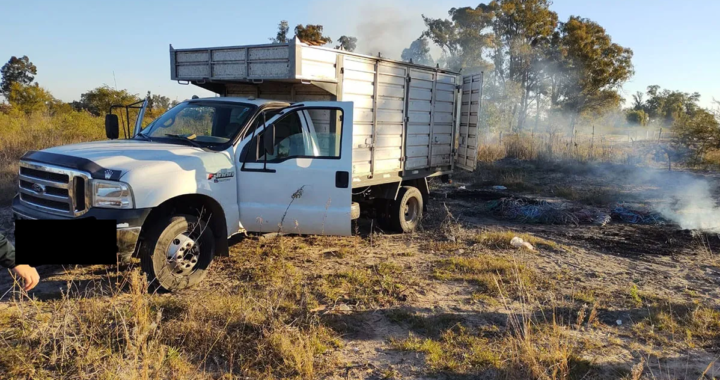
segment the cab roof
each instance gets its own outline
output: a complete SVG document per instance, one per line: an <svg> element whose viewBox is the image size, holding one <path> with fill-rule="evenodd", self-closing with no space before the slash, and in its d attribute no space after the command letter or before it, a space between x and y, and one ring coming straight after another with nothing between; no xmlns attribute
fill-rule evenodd
<svg viewBox="0 0 720 380"><path fill-rule="evenodd" d="M204 98L188 99L185 101L208 101L235 102L240 103L251 104L259 106L270 104L291 105L292 102L281 101L269 99L256 98L240 97L206 97Z"/></svg>

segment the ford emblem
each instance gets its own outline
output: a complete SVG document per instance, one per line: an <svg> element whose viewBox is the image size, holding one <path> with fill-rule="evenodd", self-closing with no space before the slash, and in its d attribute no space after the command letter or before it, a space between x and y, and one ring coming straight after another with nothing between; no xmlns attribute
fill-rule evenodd
<svg viewBox="0 0 720 380"><path fill-rule="evenodd" d="M45 188L43 185L36 183L34 183L31 188L32 188L33 191L39 194L43 194L45 192Z"/></svg>
<svg viewBox="0 0 720 380"><path fill-rule="evenodd" d="M113 172L114 171L107 169L109 170L105 170L105 179L109 180L110 179L112 178Z"/></svg>

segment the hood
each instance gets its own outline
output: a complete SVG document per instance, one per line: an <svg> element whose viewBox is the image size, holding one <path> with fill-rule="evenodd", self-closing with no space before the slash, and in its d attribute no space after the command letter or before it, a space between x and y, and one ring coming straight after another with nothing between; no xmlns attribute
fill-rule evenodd
<svg viewBox="0 0 720 380"><path fill-rule="evenodd" d="M179 170L189 169L188 164L195 169L199 169L205 166L215 166L219 164L226 166L232 163L227 152L211 152L195 147L176 144L152 142L137 140L108 140L67 145L49 148L42 151L43 152L75 157L91 161L103 168L110 169L122 172L122 176L131 171L136 171L142 168L161 165L168 170L175 168Z"/></svg>

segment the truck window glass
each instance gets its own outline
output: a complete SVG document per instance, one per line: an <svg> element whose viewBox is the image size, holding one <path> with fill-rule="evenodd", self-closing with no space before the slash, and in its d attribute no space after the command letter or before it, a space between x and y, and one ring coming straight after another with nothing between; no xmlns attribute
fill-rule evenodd
<svg viewBox="0 0 720 380"><path fill-rule="evenodd" d="M277 162L285 159L297 157L312 158L340 158L340 144L342 129L342 111L334 109L310 109L308 110L291 112L275 122L275 129L274 150L273 154L266 157L268 162ZM247 162L264 162L265 156L257 153L260 137L258 134L247 148ZM302 128L301 117L305 121L307 128Z"/></svg>
<svg viewBox="0 0 720 380"><path fill-rule="evenodd" d="M182 103L161 116L144 130L143 134L153 137L162 138L168 135L194 136L194 140L200 143L212 144L225 143L235 136L253 113L255 106L241 103L234 104L215 102L208 102L196 103Z"/></svg>
<svg viewBox="0 0 720 380"><path fill-rule="evenodd" d="M250 136L252 136L254 131L260 126L261 126L264 120L269 120L279 113L282 109L269 109L264 111L263 111L255 118L245 134L244 134L243 138ZM263 114L265 115L263 118Z"/></svg>
<svg viewBox="0 0 720 380"><path fill-rule="evenodd" d="M297 112L293 112L275 122L275 136L274 151L272 155L268 155L267 160L283 159L291 157L306 156L305 141L301 123ZM260 160L264 160L264 156L260 156Z"/></svg>
<svg viewBox="0 0 720 380"><path fill-rule="evenodd" d="M312 156L321 157L331 157L336 158L340 157L340 138L342 134L342 111L335 109L307 109L306 114L308 124L315 133L314 143L317 145L317 152Z"/></svg>

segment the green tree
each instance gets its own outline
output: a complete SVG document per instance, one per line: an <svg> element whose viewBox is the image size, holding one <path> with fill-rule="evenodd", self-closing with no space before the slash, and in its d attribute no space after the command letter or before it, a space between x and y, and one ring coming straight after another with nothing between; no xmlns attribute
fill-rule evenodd
<svg viewBox="0 0 720 380"><path fill-rule="evenodd" d="M648 114L642 109L638 110L634 109L630 110L626 113L626 120L630 125L637 126L647 126L649 119Z"/></svg>
<svg viewBox="0 0 720 380"><path fill-rule="evenodd" d="M85 110L97 116L103 115L109 111L112 105L124 105L139 101L141 99L136 95L130 94L125 90L116 90L106 85L94 89L82 94L79 102L73 102L73 107L78 110Z"/></svg>
<svg viewBox="0 0 720 380"><path fill-rule="evenodd" d="M347 36L343 35L336 41L340 44L335 47L337 49L342 49L350 52L354 52L357 46L357 38L355 37Z"/></svg>
<svg viewBox="0 0 720 380"><path fill-rule="evenodd" d="M410 46L402 51L401 58L403 61L410 62L421 65L425 65L429 66L434 65L434 62L430 52L429 42L427 38L422 37L413 41Z"/></svg>
<svg viewBox="0 0 720 380"><path fill-rule="evenodd" d="M321 46L326 44L332 42L332 38L327 36L323 36L323 25L316 25L308 24L304 26L300 24L295 27L295 34L301 42L305 43L309 45L317 46Z"/></svg>
<svg viewBox="0 0 720 380"><path fill-rule="evenodd" d="M633 51L612 42L611 38L600 25L588 19L573 16L566 22L560 24L550 43L549 67L551 82L551 96L552 104L569 113L573 129L578 116L590 112L600 112L605 109L616 108L621 100L618 90L634 73L632 63Z"/></svg>
<svg viewBox="0 0 720 380"><path fill-rule="evenodd" d="M29 85L34 80L34 76L37 75L37 67L31 62L27 56L19 58L12 56L9 60L0 70L2 80L0 83L0 91L7 99L9 95L13 84L18 83L22 85Z"/></svg>
<svg viewBox="0 0 720 380"><path fill-rule="evenodd" d="M493 59L496 77L504 82L508 80L518 83L522 92L517 112L518 118L517 127L522 130L532 101L540 103L540 96L544 88L542 82L546 78L544 55L550 44L551 38L558 24L558 15L549 9L549 0L501 0L491 3L495 16L493 27L495 38Z"/></svg>
<svg viewBox="0 0 720 380"><path fill-rule="evenodd" d="M33 84L23 84L19 82L15 82L10 85L10 89L7 96L8 102L18 109L28 114L35 112L43 112L49 110L47 109L57 102L52 95L46 90L39 86L37 83Z"/></svg>
<svg viewBox="0 0 720 380"><path fill-rule="evenodd" d="M675 133L675 143L688 149L693 154L690 158L691 163L698 163L702 161L704 156L709 150L720 149L720 124L713 114L702 108L695 110L692 114L684 113L680 113L674 122L672 128Z"/></svg>
<svg viewBox="0 0 720 380"><path fill-rule="evenodd" d="M451 19L432 19L422 15L426 28L423 35L442 49L443 55L442 59L444 67L453 70L487 70L491 65L483 56L484 52L494 44L494 36L489 28L494 20L494 10L493 5L480 4L475 8L470 7L452 8L448 13Z"/></svg>
<svg viewBox="0 0 720 380"><path fill-rule="evenodd" d="M670 127L679 119L681 115L693 115L701 109L699 105L700 93L685 93L680 91L662 90L656 85L648 87L647 93L648 97L643 106L651 119L660 125L666 127Z"/></svg>
<svg viewBox="0 0 720 380"><path fill-rule="evenodd" d="M645 110L644 95L641 91L637 91L636 94L632 95L633 99L633 109L636 110Z"/></svg>
<svg viewBox="0 0 720 380"><path fill-rule="evenodd" d="M423 34L443 49L443 56L441 60L450 69L467 69L474 71L492 69L493 73L488 79L496 84L498 91L493 92L498 98L488 100L503 102L505 107L507 99L515 96L506 96L501 90L512 88L514 92L518 86L507 86L507 81L517 82L521 91L517 104L513 105L510 110L515 121L512 125L522 129L531 106L535 101L538 115L542 94L546 93L545 53L558 23L558 15L549 9L550 4L548 0L494 0L486 4L481 4L476 7L452 8L449 13L451 20L431 19L423 16L427 29ZM486 57L492 60L487 62Z"/></svg>
<svg viewBox="0 0 720 380"><path fill-rule="evenodd" d="M170 108L171 102L170 98L157 94L155 94L150 97L149 106L149 108L154 109L162 110L166 110Z"/></svg>
<svg viewBox="0 0 720 380"><path fill-rule="evenodd" d="M287 43L287 34L289 31L289 26L288 21L284 20L282 20L278 25L278 30L275 38L270 38L270 39L273 43L278 44Z"/></svg>

